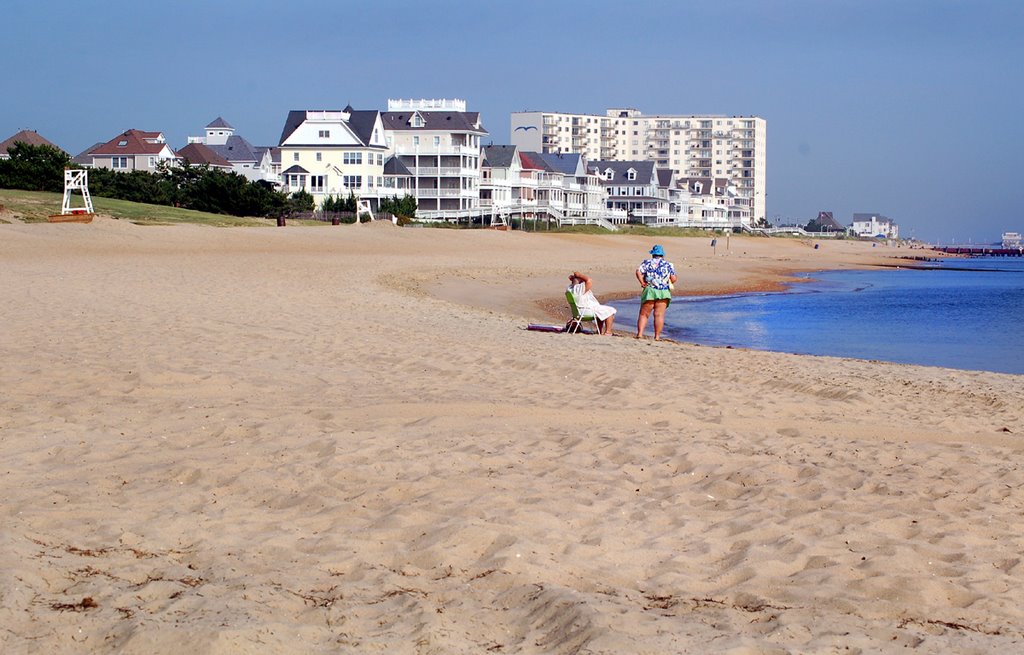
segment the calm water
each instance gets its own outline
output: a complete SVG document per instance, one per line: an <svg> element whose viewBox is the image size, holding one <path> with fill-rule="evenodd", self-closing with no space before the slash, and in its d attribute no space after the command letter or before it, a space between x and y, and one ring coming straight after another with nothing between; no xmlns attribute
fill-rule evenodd
<svg viewBox="0 0 1024 655"><path fill-rule="evenodd" d="M788 292L748 294L723 297L674 298L666 318L665 336L682 341L711 345L725 345L783 352L836 356L1009 373L1024 374L1024 258L944 259L928 270L896 269L873 271L832 271L804 275L813 281L793 285ZM620 309L616 326L634 326L638 301L612 303ZM684 271L679 284L686 284Z"/></svg>

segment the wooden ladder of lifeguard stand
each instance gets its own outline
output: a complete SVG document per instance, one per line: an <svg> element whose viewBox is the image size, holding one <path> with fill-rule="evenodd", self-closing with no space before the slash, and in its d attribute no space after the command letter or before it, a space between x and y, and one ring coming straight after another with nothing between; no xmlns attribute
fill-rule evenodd
<svg viewBox="0 0 1024 655"><path fill-rule="evenodd" d="M64 189L61 213L49 217L49 222L69 222L90 223L94 216L94 210L88 188L88 171L84 169L64 169ZM80 191L85 205L81 207L72 207L71 197L74 190Z"/></svg>

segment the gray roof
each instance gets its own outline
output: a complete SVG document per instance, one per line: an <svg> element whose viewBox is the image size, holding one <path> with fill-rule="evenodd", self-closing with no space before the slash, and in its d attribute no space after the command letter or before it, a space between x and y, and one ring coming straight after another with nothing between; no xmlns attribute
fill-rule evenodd
<svg viewBox="0 0 1024 655"><path fill-rule="evenodd" d="M222 117L219 117L206 126L208 128L222 128L235 129L231 125L226 122Z"/></svg>
<svg viewBox="0 0 1024 655"><path fill-rule="evenodd" d="M831 212L819 212L819 216L810 222L819 225L819 231L841 231L845 230L845 227L835 220Z"/></svg>
<svg viewBox="0 0 1024 655"><path fill-rule="evenodd" d="M376 110L354 110L349 106L342 110L290 110L279 141L280 146L306 119L307 111L343 111L350 114L347 124L364 147L381 147L379 146L369 146L377 114L381 113Z"/></svg>
<svg viewBox="0 0 1024 655"><path fill-rule="evenodd" d="M576 175L579 163L581 159L582 155L578 153L531 153L531 156L535 155L541 159L553 170L568 175Z"/></svg>
<svg viewBox="0 0 1024 655"><path fill-rule="evenodd" d="M397 176L410 176L412 175L409 169L403 164L399 158L395 156L391 156L385 161L383 169L384 175Z"/></svg>
<svg viewBox="0 0 1024 655"><path fill-rule="evenodd" d="M517 152L517 147L513 145L490 145L483 148L484 158L488 167L497 168L510 168Z"/></svg>
<svg viewBox="0 0 1024 655"><path fill-rule="evenodd" d="M636 181L646 184L650 182L654 177L655 173L655 163L649 160L641 161L610 161L602 160L588 163L591 171L596 169L602 178L602 183L611 184L618 184L627 179L627 171L632 168L636 171ZM614 171L614 178L610 181L604 180L605 171L610 168Z"/></svg>
<svg viewBox="0 0 1024 655"><path fill-rule="evenodd" d="M91 166L93 162L92 152L104 144L104 142L98 142L79 154L72 158L72 161L77 164L84 166Z"/></svg>
<svg viewBox="0 0 1024 655"><path fill-rule="evenodd" d="M307 114L305 110L291 110L288 114L278 145L282 145L285 140L305 121Z"/></svg>
<svg viewBox="0 0 1024 655"><path fill-rule="evenodd" d="M224 145L209 145L217 154L230 162L253 161L258 161L255 147L242 137L237 135L230 135Z"/></svg>
<svg viewBox="0 0 1024 655"><path fill-rule="evenodd" d="M310 172L298 165L294 165L281 172L284 174L307 174Z"/></svg>
<svg viewBox="0 0 1024 655"><path fill-rule="evenodd" d="M382 112L381 115L385 129L392 130L454 131L473 132L479 134L489 134L480 123L479 112L433 111L404 111L402 112ZM424 118L424 127L413 127L409 124L412 116L417 113Z"/></svg>
<svg viewBox="0 0 1024 655"><path fill-rule="evenodd" d="M368 146L372 140L373 130L378 116L380 112L377 110L354 110L349 104L344 111L349 113L350 117L348 122L349 126L362 143Z"/></svg>
<svg viewBox="0 0 1024 655"><path fill-rule="evenodd" d="M688 177L677 180L677 186L686 189L692 193L695 193L694 184L699 182L702 188L699 195L711 196L724 194L731 182L725 178L695 177ZM717 195L715 192L716 188L718 191Z"/></svg>
<svg viewBox="0 0 1024 655"><path fill-rule="evenodd" d="M674 176L674 172L672 169L658 168L656 171L658 178L658 184L662 187L668 187L672 184Z"/></svg>

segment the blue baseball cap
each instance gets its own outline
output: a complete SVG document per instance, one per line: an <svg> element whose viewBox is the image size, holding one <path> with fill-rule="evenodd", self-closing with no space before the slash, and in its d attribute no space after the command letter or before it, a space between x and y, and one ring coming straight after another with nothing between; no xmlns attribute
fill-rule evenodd
<svg viewBox="0 0 1024 655"><path fill-rule="evenodd" d="M650 254L657 256L664 256L665 253L663 247L660 245L654 245L652 249L650 250Z"/></svg>

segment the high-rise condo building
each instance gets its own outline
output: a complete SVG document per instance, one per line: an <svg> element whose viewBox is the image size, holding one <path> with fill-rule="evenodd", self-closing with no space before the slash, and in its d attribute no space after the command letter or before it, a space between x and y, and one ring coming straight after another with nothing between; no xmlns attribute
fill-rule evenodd
<svg viewBox="0 0 1024 655"><path fill-rule="evenodd" d="M766 120L756 116L681 115L644 115L636 109L608 109L604 115L533 111L511 113L511 142L523 150L550 153L579 153L589 160L610 160L621 161L652 160L657 167L674 170L677 183L685 189L692 180L725 180L736 192L735 203L749 207L750 222L756 223L765 217L766 170Z"/></svg>

